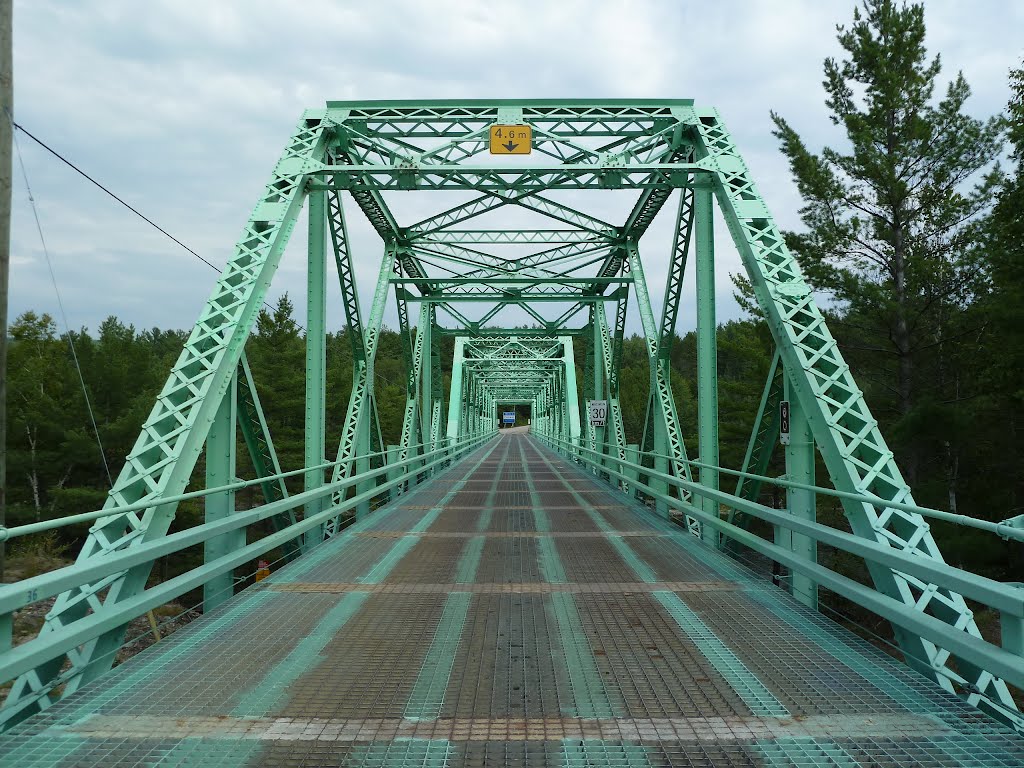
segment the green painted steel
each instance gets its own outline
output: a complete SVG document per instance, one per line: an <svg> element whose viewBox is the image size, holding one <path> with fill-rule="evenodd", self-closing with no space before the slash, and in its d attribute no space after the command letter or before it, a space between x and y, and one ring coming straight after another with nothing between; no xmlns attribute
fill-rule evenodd
<svg viewBox="0 0 1024 768"><path fill-rule="evenodd" d="M412 738L399 739L387 744L374 744L355 750L351 756L352 764L368 768L410 768L414 765L418 768L449 768L453 766L456 754L456 746L450 742L442 739L431 739Z"/></svg>
<svg viewBox="0 0 1024 768"><path fill-rule="evenodd" d="M696 250L697 317L698 450L701 462L709 467L700 469L700 484L716 490L719 486L719 472L716 468L719 464L719 453L716 296L712 195L710 189L702 187L694 191L694 210ZM719 514L718 505L705 498L702 502L705 511L715 516ZM717 538L716 531L703 528L702 535L711 542Z"/></svg>
<svg viewBox="0 0 1024 768"><path fill-rule="evenodd" d="M582 740L565 740L561 746L561 765L567 768L615 767L620 768L647 768L652 764L647 750L644 746L631 744L622 744L596 739L586 739Z"/></svg>
<svg viewBox="0 0 1024 768"><path fill-rule="evenodd" d="M565 711L565 715L584 718L608 718L623 714L613 706L605 688L572 595L567 593L553 593L549 604L555 621L575 706Z"/></svg>
<svg viewBox="0 0 1024 768"><path fill-rule="evenodd" d="M286 498L288 491L278 458L247 359L243 352L236 378L237 418L239 430L248 450L264 501L268 504ZM276 532L283 530L296 522L295 510L290 510L270 519L273 527ZM288 561L298 556L301 550L300 542L293 540L284 545L284 556ZM322 476L324 460L321 456L319 464L307 464L306 467L316 467ZM312 470L304 470L303 475L307 474ZM308 512L314 515L319 509Z"/></svg>
<svg viewBox="0 0 1024 768"><path fill-rule="evenodd" d="M307 287L304 432L304 467L321 467L326 461L326 305L327 300L326 275L327 202L325 193L316 192L309 195L307 233ZM303 488L307 491L322 487L325 479L323 469L311 469L303 476ZM322 502L317 501L304 510L304 515L311 516L322 511ZM313 547L318 541L314 534L306 544Z"/></svg>
<svg viewBox="0 0 1024 768"><path fill-rule="evenodd" d="M290 528L265 537L223 556L217 561L195 568L95 614L91 614L60 634L46 633L11 650L0 658L0 678L7 680L29 673L49 660L88 644L93 639L127 624L130 620L205 584L212 578L233 569L324 525L337 512L327 509L318 515L295 523ZM44 574L19 584L0 588L0 601L8 612L89 580L101 581L143 562L152 562L163 556L203 542L209 538L273 518L313 500L353 486L363 479L358 477L244 512L238 511L227 519L178 532L101 559ZM461 444L453 451L446 448L434 452L431 463L436 466L462 456L489 438L482 436ZM26 696L24 705L0 708L0 725L19 722L24 709L35 700ZM77 672L72 668L53 679L40 690L45 695ZM306 568L314 564L322 547L303 557L296 565ZM350 507L362 500L356 495L345 503ZM373 476L386 475L384 468L372 471Z"/></svg>
<svg viewBox="0 0 1024 768"><path fill-rule="evenodd" d="M726 644L707 626L705 622L673 592L657 591L654 596L687 635L746 704L754 714L762 716L786 716L790 714L788 710L768 688L752 673Z"/></svg>
<svg viewBox="0 0 1024 768"><path fill-rule="evenodd" d="M278 706L287 695L287 687L308 671L309 667L323 660L322 652L327 644L332 641L342 627L362 608L368 597L367 593L354 593L345 596L297 643L291 652L269 670L265 675L233 710L231 714L236 717L248 718L264 716Z"/></svg>
<svg viewBox="0 0 1024 768"><path fill-rule="evenodd" d="M808 738L801 739L778 739L771 742L757 744L758 748L765 761L767 766L783 768L790 766L819 766L835 768L858 768L864 764L856 759L837 744L823 744L816 740Z"/></svg>
<svg viewBox="0 0 1024 768"><path fill-rule="evenodd" d="M145 500L153 502L143 513L114 514L94 524L77 560L82 564L165 535L174 515L174 506L161 503L161 497L182 492L188 482L220 403L235 373L248 332L260 308L304 199L305 163L322 154L326 140L323 110L312 110L303 115L234 251L189 337L110 494L107 506L113 507ZM124 626L117 626L73 654L51 660L17 679L4 704L17 709L19 718L48 707L50 683L69 662L74 673L69 676L62 695L68 695L107 670L124 635ZM152 567L151 561L99 583L88 583L59 596L40 632L57 634L104 607L130 598L143 590Z"/></svg>
<svg viewBox="0 0 1024 768"><path fill-rule="evenodd" d="M2 654L20 671L0 716L8 724L46 709L109 669L130 615L172 590L146 586L154 558L181 542L205 543L208 562L174 584L205 580L208 609L231 590L232 569L264 544L245 542L245 528L256 520L273 519L272 546L296 547L296 535L313 563L325 538L350 546L344 526L432 482L432 475L499 430L498 411L506 403L529 409L530 429L630 495L642 492L664 518L687 522L690 531L713 542L750 535L733 524L752 516L779 526L778 545L761 542L793 570L792 591L812 605L819 578L835 579L815 561L816 542L841 542L868 564L875 591L834 580L891 616L899 646L918 671L990 712L1016 711L1007 686L996 672L1007 658L1021 659L1024 634L1013 596L948 569L801 274L718 113L685 100L336 102L304 113L101 512L80 518L95 521L73 570L39 584L62 589L36 641ZM243 347L308 197L305 433L301 493L288 498ZM720 490L717 406L714 205L718 204L777 349L735 496ZM692 258L696 274L698 426L691 436L679 421L671 376L672 345L683 306L685 269ZM380 331L389 306L396 308L405 366L405 400L397 446L387 452L377 410L375 364ZM638 313L649 361L650 398L640 450L628 445L620 401L619 371L628 312ZM332 252L353 364L352 390L327 393L325 365L328 248ZM777 436L776 411L785 387L793 410L793 440L787 448L787 509L771 511L755 502ZM366 313L361 306L345 203L353 203L381 238L379 270ZM655 311L644 271L657 247L640 240L672 199L676 200L663 306ZM233 445L237 425L253 458L266 503L257 510L233 511ZM192 532L167 533L206 445L209 523ZM825 530L815 522L814 463L820 453L854 534ZM990 596L1001 606L1004 656L974 652L986 645L960 590ZM462 486L455 484L364 577L385 578ZM581 685L592 685L571 595L558 604L558 625ZM488 130L494 125L529 124L532 153L512 159L488 155ZM411 222L400 222L387 203L402 192L454 191ZM457 569L461 584L476 577L491 516L485 511ZM563 584L568 573L550 536L536 547L545 579ZM327 403L347 401L336 452L327 454ZM619 218L610 204L593 205L589 189L631 195ZM610 402L607 426L589 425L585 403L596 398ZM412 751L426 760L447 759L449 742L424 741ZM610 546L636 570L639 556L626 537L609 536ZM565 490L601 532L601 511L578 492ZM445 393L440 350L454 338L451 385ZM0 605L20 606L44 598L0 590ZM530 498L538 531L551 527L533 489ZM696 439L701 461L690 462L685 441ZM492 485L485 507L493 515L499 490ZM566 764L578 759L581 750L567 750ZM619 756L628 763L642 754L626 751Z"/></svg>
<svg viewBox="0 0 1024 768"><path fill-rule="evenodd" d="M801 403L795 399L790 399L790 431L789 442L785 447L786 477L807 486L813 486L815 478L815 461L813 436ZM776 536L776 543L781 543L809 562L817 562L817 542L807 536L779 526ZM787 511L798 518L811 522L816 521L816 496L811 490L792 488L787 491ZM796 598L813 609L817 609L818 601L817 585L803 574L796 572L791 575L789 587Z"/></svg>
<svg viewBox="0 0 1024 768"><path fill-rule="evenodd" d="M206 448L206 487L216 487L224 485L234 478L236 470L236 455L237 385L233 378L221 402L210 428ZM208 539L204 544L204 562L208 564L219 560L245 544L245 534L243 528ZM204 587L204 606L211 610L234 595L234 573L229 570L210 580ZM231 490L205 496L205 521L210 524L229 517L235 512L235 495Z"/></svg>
<svg viewBox="0 0 1024 768"><path fill-rule="evenodd" d="M447 599L432 642L429 647L416 680L405 711L405 718L411 720L421 720L436 719L440 713L467 614L471 604L472 594L464 592L453 592Z"/></svg>
<svg viewBox="0 0 1024 768"><path fill-rule="evenodd" d="M455 583L469 583L474 581L479 565L486 538L479 536L469 539L456 567L455 578Z"/></svg>
<svg viewBox="0 0 1024 768"><path fill-rule="evenodd" d="M743 463L740 472L763 477L767 471L773 451L779 439L779 409L783 396L783 371L778 351L776 351L771 363ZM739 474L737 483L736 496L755 501L759 500L762 481L756 477L749 477L745 474Z"/></svg>
<svg viewBox="0 0 1024 768"><path fill-rule="evenodd" d="M563 766L742 765L855 765L866 760L896 765L1017 765L1024 756L1024 740L849 632L806 607L733 559L518 431L481 444L447 473L419 484L220 608L116 669L109 677L0 736L0 767L21 768L126 764L169 765L284 766L298 764L410 766L509 765ZM485 539L489 560L465 583L448 583L471 540ZM541 539L553 540L565 582L538 582ZM495 506L488 529L477 532L478 504ZM394 563L395 545L412 538L421 542ZM384 578L364 581L382 561L390 565ZM440 503L443 511L423 525L423 513Z"/></svg>
<svg viewBox="0 0 1024 768"><path fill-rule="evenodd" d="M726 535L845 597L888 620L901 631L910 632L927 641L946 645L973 666L990 670L988 674L1016 685L1024 685L1024 666L1015 650L1002 648L981 638L951 630L940 618L907 610L900 601L815 563L785 548L767 542L759 537L707 513L699 507L690 503L685 510L700 522L714 526ZM699 496L706 496L726 505L735 504L746 513L776 525L790 528L818 541L827 542L860 556L876 565L884 565L910 577L927 579L939 588L953 589L978 599L1014 617L1024 615L1024 589L966 573L941 562L935 562L820 525L693 483L685 483L688 490ZM992 713L1020 728L1021 722L1014 708L1002 707ZM664 496L648 485L644 491L653 497ZM589 452L578 447L571 450L581 457ZM673 484L683 485L685 481L662 476ZM609 471L612 475L626 476L618 471ZM565 441L553 445L569 446ZM595 457L583 459L593 463ZM957 673L950 672L947 681Z"/></svg>

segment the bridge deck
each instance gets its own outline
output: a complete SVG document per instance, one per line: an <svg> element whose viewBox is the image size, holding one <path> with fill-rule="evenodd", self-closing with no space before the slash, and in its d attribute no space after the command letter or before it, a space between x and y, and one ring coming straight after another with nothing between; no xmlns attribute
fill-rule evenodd
<svg viewBox="0 0 1024 768"><path fill-rule="evenodd" d="M506 434L460 462L457 466L117 669L107 677L0 738L0 766L446 766L1024 766L1024 740L691 537L632 504L525 436Z"/></svg>

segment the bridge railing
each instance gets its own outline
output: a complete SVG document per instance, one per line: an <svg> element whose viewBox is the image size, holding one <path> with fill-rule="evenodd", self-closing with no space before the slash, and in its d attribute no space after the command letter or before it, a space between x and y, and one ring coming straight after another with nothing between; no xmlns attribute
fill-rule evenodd
<svg viewBox="0 0 1024 768"><path fill-rule="evenodd" d="M538 435L541 440L572 460L609 477L612 487L619 489L623 483L631 496L635 491L712 527L723 539L736 542L887 619L893 625L924 637L957 657L1003 679L1008 684L1024 691L1024 586L1000 582L936 560L922 558L821 523L801 519L780 510L662 472L550 436ZM720 516L732 510L838 550L956 592L999 613L1001 630L999 644L961 632L940 620L922 612L907 610L907 605L822 564L809 560ZM881 509L897 506L930 517L983 529L1015 541L1024 541L1024 531L1001 524L980 521L913 505L899 505L867 494L856 499ZM842 497L842 492L766 477L753 476L767 483L813 490L820 494ZM654 486L671 486L692 493L692 503L679 499ZM719 506L719 516L705 511L700 505L699 498L710 499ZM1008 719L1020 725L1019 713L1003 713ZM963 686L963 679L952 681Z"/></svg>
<svg viewBox="0 0 1024 768"><path fill-rule="evenodd" d="M72 589L112 577L136 565L185 551L223 534L245 529L293 510L309 509L309 503L345 496L348 489L357 488L356 494L224 555L150 587L130 599L101 607L90 615L57 632L42 632L36 638L15 647L0 645L0 685L103 634L208 583L213 577L229 572L292 541L388 491L401 488L413 477L438 470L495 437L492 431L466 437L433 450L426 446L406 460L392 462L359 474L247 510L241 510L216 522L202 523L123 551L78 563L0 587L0 626L11 626L14 612ZM153 506L153 498L143 502L9 528L0 527L0 540L8 540ZM170 504L257 485L264 482L307 472L309 468L166 497L160 501ZM58 676L49 687L56 688L64 681ZM0 708L0 725L5 721L5 708Z"/></svg>

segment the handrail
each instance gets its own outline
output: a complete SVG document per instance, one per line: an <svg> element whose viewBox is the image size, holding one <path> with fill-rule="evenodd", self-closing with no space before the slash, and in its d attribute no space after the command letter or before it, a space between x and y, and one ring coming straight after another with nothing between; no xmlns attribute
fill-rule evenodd
<svg viewBox="0 0 1024 768"><path fill-rule="evenodd" d="M219 493L234 491L263 484L266 482L304 474L308 472L331 468L351 459L345 459L247 480L240 479L228 484L178 494L164 497L154 496L138 502L21 525L8 528L0 525L0 542L23 536L125 513L144 510L158 504L177 503ZM359 457L361 458L386 457L386 450Z"/></svg>
<svg viewBox="0 0 1024 768"><path fill-rule="evenodd" d="M947 585L956 591L1016 616L1024 617L1024 590L944 563L910 555L903 551L815 522L805 520L726 492L710 488L644 467L643 472L729 507L737 509L765 521L862 557L875 560L900 572L938 583L937 579L947 579ZM632 470L641 466L614 458L582 446L572 446L572 448L607 457L614 463L626 465ZM605 465L603 469L633 484L643 485L647 494L647 486L622 473L612 471ZM674 506L692 506L674 497L662 497ZM716 518L723 527L743 529ZM549 438L555 442L568 443L557 438ZM650 495L663 496L653 490Z"/></svg>
<svg viewBox="0 0 1024 768"><path fill-rule="evenodd" d="M993 533L1006 540L1013 540L1024 542L1024 530L1007 525L1005 521L997 523L968 516L913 504L884 499L872 493L861 494L797 482L780 477L774 477L756 474L691 460L676 460L666 455L652 451L637 451L638 455L675 460L696 467L710 469L729 475L761 481L780 487L811 491L818 494L857 501L877 507L891 508L919 514L923 517L936 519ZM646 474L651 469L644 467L642 471ZM599 454L605 456L610 454Z"/></svg>
<svg viewBox="0 0 1024 768"><path fill-rule="evenodd" d="M564 444L586 464L643 489L645 494L682 509L690 516L731 538L810 578L817 583L862 605L875 613L940 645L953 653L980 663L984 669L1019 687L1024 687L1024 665L1009 628L1024 622L1024 588L1002 583L949 565L912 556L898 550L816 523L801 520L753 502L690 482L547 435L538 436L553 446ZM918 611L907 611L905 604L766 540L694 505L655 490L635 477L609 465L617 465L684 489L823 542L884 564L902 573L914 575L945 586L999 610L1003 618L1005 648L952 629L945 622ZM609 464L601 464L584 457L583 452L601 457Z"/></svg>
<svg viewBox="0 0 1024 768"><path fill-rule="evenodd" d="M82 584L121 572L131 567L201 543L208 539L273 517L289 509L303 505L365 481L423 461L427 457L443 454L417 469L428 469L470 449L495 435L488 433L467 438L453 446L449 445L339 481L249 510L241 511L216 522L198 524L187 529L95 560L86 565L77 563L7 585L0 586L0 616ZM296 537L300 534L352 507L406 481L408 477L404 474L384 482L335 506L290 525L226 556L231 558L238 552L251 550L256 553L238 561L244 562ZM229 569L223 568L210 575L216 575Z"/></svg>

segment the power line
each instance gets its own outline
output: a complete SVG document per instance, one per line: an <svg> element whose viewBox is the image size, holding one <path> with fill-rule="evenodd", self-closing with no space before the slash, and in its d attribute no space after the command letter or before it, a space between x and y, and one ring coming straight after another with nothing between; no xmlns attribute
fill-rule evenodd
<svg viewBox="0 0 1024 768"><path fill-rule="evenodd" d="M29 201L31 206L45 259L56 296L58 306L65 328L72 356L81 386L88 413L95 435L103 465L108 481L109 487L113 487L112 477L103 447L100 434L73 340L73 335L70 328L46 243L35 199L32 192L17 135L13 134L14 142Z"/></svg>
<svg viewBox="0 0 1024 768"><path fill-rule="evenodd" d="M223 270L205 258L196 251L126 201L81 168L37 137L17 122L11 120L12 125L45 150L119 203L144 221L218 273ZM303 332L307 332L306 328L299 323L293 320L294 324ZM275 308L265 301L262 305L272 312Z"/></svg>
<svg viewBox="0 0 1024 768"><path fill-rule="evenodd" d="M146 222L207 265L220 273L221 269L206 259L193 249L152 220L83 170L16 122L13 122L14 127L62 162Z"/></svg>

